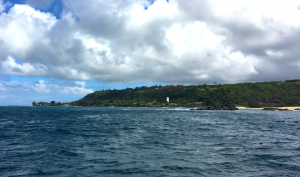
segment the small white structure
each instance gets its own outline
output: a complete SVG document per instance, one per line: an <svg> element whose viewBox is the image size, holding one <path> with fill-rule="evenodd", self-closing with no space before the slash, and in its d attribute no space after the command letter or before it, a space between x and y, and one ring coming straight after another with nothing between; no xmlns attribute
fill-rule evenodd
<svg viewBox="0 0 300 177"><path fill-rule="evenodd" d="M166 102L170 103L169 102L169 97L166 97Z"/></svg>

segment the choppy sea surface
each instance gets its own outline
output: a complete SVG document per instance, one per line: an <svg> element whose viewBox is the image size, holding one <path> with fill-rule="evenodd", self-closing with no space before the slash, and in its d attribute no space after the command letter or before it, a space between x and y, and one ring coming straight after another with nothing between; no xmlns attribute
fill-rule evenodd
<svg viewBox="0 0 300 177"><path fill-rule="evenodd" d="M283 111L285 112L254 110L220 111L191 111L184 108L73 108L51 107L0 107L0 177L19 176L181 176L266 176L300 176L300 111Z"/></svg>

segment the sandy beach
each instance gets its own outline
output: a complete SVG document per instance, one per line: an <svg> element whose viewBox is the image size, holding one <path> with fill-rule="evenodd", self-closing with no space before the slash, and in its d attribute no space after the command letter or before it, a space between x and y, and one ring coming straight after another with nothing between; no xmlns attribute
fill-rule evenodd
<svg viewBox="0 0 300 177"><path fill-rule="evenodd" d="M300 106L290 106L286 107L273 107L271 108L285 109L300 109ZM239 109L264 109L262 108L254 108L240 107L236 107Z"/></svg>
<svg viewBox="0 0 300 177"><path fill-rule="evenodd" d="M254 108L242 107L237 107L235 108L242 109L264 109L262 108Z"/></svg>

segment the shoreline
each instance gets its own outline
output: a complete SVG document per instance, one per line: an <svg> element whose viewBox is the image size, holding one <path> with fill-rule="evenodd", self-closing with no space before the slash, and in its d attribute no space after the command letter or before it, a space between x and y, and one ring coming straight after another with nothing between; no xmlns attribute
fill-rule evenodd
<svg viewBox="0 0 300 177"><path fill-rule="evenodd" d="M241 107L235 107L239 109L239 110L242 109L264 109L262 108L253 108Z"/></svg>
<svg viewBox="0 0 300 177"><path fill-rule="evenodd" d="M287 109L289 110L300 109L300 106L290 106L274 107L267 107L255 108L251 108L239 106L236 106L237 109L250 109L248 110L254 109L258 110L261 109L261 110L265 108L280 109ZM4 106L0 106L1 107L100 107L98 106L39 106L23 105L6 105ZM169 106L165 107L161 106L157 106L157 107L151 107L153 108L195 108L193 107L189 107L173 106ZM123 106L126 107L150 107L152 106ZM103 106L106 107L112 107L112 106ZM116 106L113 106L113 108L114 107ZM116 107L118 107L117 105ZM122 107L121 105L120 107Z"/></svg>
<svg viewBox="0 0 300 177"><path fill-rule="evenodd" d="M253 108L241 107L237 107L235 108L242 109L265 109L263 108Z"/></svg>
<svg viewBox="0 0 300 177"><path fill-rule="evenodd" d="M287 106L283 107L269 107L255 108L240 107L236 107L239 109L257 109L272 108L285 109L289 109L293 110L296 109L300 109L300 106Z"/></svg>

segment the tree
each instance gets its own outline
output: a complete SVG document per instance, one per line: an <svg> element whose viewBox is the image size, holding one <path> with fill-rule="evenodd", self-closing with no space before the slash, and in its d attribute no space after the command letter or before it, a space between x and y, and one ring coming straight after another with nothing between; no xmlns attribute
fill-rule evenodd
<svg viewBox="0 0 300 177"><path fill-rule="evenodd" d="M252 100L251 100L248 102L248 106L252 108L256 108L261 107L261 106L258 101Z"/></svg>
<svg viewBox="0 0 300 177"><path fill-rule="evenodd" d="M51 106L55 106L55 101L52 101L50 102Z"/></svg>
<svg viewBox="0 0 300 177"><path fill-rule="evenodd" d="M38 105L34 100L32 103L32 106L38 106Z"/></svg>

